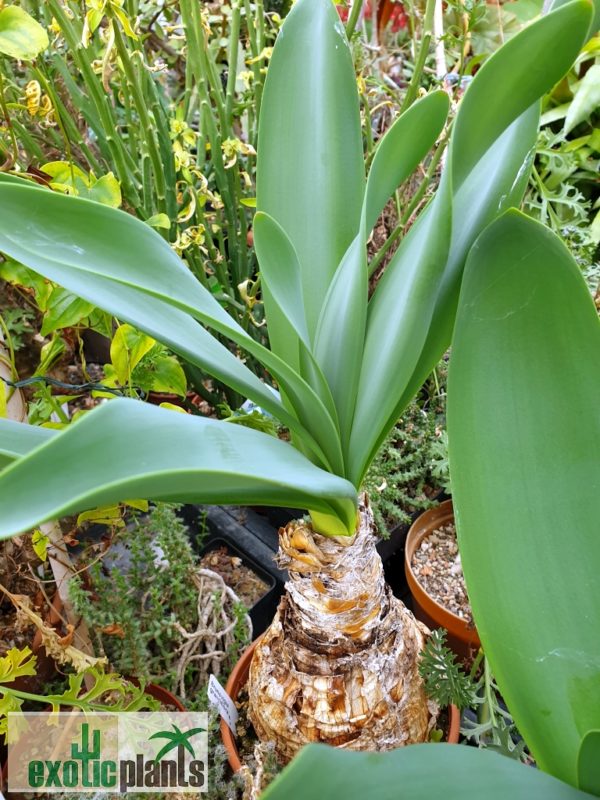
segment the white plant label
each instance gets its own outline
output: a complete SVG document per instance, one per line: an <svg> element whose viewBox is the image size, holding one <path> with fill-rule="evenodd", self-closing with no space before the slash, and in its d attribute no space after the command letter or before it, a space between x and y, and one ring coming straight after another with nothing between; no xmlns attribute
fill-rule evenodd
<svg viewBox="0 0 600 800"><path fill-rule="evenodd" d="M236 724L239 714L232 700L217 680L213 674L209 675L208 692L208 699L211 705L216 708L221 716L234 734L236 734Z"/></svg>

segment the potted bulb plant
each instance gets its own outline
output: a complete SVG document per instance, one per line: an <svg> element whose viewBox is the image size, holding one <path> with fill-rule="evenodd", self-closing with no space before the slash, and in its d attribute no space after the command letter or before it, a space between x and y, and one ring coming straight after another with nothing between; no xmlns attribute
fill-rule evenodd
<svg viewBox="0 0 600 800"><path fill-rule="evenodd" d="M439 796L447 799L588 800L600 796L600 694L598 642L595 632L600 612L600 540L598 536L597 496L600 483L600 420L596 401L600 395L600 320L576 262L555 235L513 210L492 224L480 237L467 262L453 341L448 393L448 426L458 537L474 616L500 691L539 769L487 750L426 744L379 754L348 753L319 745L309 745L264 793L265 800L298 800L305 797L393 800L400 784L407 797L423 800Z"/></svg>
<svg viewBox="0 0 600 800"><path fill-rule="evenodd" d="M280 559L291 575L278 615L257 648L250 673L250 713L259 737L272 741L281 757L289 758L307 742L318 740L352 749L384 750L427 739L434 715L417 669L425 631L386 587L376 550L368 498L359 494L365 473L382 441L450 342L465 261L478 234L521 197L528 176L527 157L536 137L539 98L566 72L585 38L591 16L587 0L575 0L532 25L509 41L481 68L462 100L439 189L398 249L369 300L366 239L389 196L411 174L442 132L449 103L444 92L432 91L402 114L380 143L365 180L357 90L350 50L334 6L327 0L298 0L285 22L271 60L262 103L254 232L271 346L267 350L239 327L158 235L128 215L90 201L59 195L9 178L0 185L0 250L145 332L273 414L291 430L291 444L240 426L178 414L132 400L112 400L44 443L17 425L0 420L4 457L15 461L0 474L0 533L8 537L44 520L129 496L176 501L247 503L309 509L309 515L282 528ZM266 367L281 391L278 397L242 364L238 352L248 352ZM215 338L207 328L232 342L235 353Z"/></svg>

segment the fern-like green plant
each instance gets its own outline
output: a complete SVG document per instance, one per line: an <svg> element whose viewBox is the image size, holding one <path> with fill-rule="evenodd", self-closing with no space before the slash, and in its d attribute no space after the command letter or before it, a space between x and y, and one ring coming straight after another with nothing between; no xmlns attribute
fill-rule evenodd
<svg viewBox="0 0 600 800"><path fill-rule="evenodd" d="M369 495L378 532L383 538L387 538L394 527L400 524L410 524L412 513L432 507L431 490L437 486L445 488L432 473L434 451L438 438L438 415L433 407L422 408L414 401L406 410L386 439L371 465L364 482L364 486Z"/></svg>
<svg viewBox="0 0 600 800"><path fill-rule="evenodd" d="M424 680L426 694L444 707L452 703L462 709L467 707L476 702L476 688L472 679L456 661L456 656L446 645L446 633L441 629L435 629L428 639L422 654L419 666L419 673Z"/></svg>

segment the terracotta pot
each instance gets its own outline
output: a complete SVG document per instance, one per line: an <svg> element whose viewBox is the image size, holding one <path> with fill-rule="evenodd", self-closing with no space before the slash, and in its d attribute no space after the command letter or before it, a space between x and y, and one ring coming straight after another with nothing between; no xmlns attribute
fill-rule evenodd
<svg viewBox="0 0 600 800"><path fill-rule="evenodd" d="M424 589L418 581L411 565L413 555L425 537L433 533L437 528L454 521L454 514L451 500L447 500L434 508L428 510L418 517L408 532L405 550L405 573L412 596L415 616L431 628L445 628L448 632L447 641L452 650L461 657L472 657L481 645L476 628L435 601Z"/></svg>
<svg viewBox="0 0 600 800"><path fill-rule="evenodd" d="M154 699L159 701L164 706L172 706L180 712L185 712L186 708L176 696L168 690L158 685L148 682L143 691ZM139 681L137 679L129 677L128 680L135 685L139 685Z"/></svg>
<svg viewBox="0 0 600 800"><path fill-rule="evenodd" d="M240 691L247 682L254 650L262 637L258 637L242 655L233 670L226 684L225 690L235 703ZM221 718L220 727L221 737L227 752L229 764L234 772L238 772L241 768L241 762L239 756L236 740L227 723ZM447 742L453 744L458 743L460 727L460 710L452 704L448 709L449 715L449 728Z"/></svg>

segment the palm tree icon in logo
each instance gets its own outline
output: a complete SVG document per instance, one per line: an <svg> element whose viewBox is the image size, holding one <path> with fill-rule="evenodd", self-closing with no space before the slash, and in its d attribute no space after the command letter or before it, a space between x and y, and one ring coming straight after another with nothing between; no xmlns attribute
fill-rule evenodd
<svg viewBox="0 0 600 800"><path fill-rule="evenodd" d="M159 731L150 736L149 739L166 739L168 740L155 757L154 761L158 762L170 751L182 746L191 754L192 758L195 758L195 751L190 742L191 738L198 733L205 732L205 728L192 728L185 732L181 731L173 722L172 725L173 731Z"/></svg>

